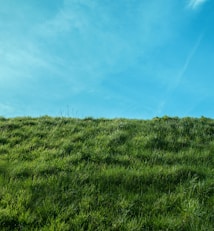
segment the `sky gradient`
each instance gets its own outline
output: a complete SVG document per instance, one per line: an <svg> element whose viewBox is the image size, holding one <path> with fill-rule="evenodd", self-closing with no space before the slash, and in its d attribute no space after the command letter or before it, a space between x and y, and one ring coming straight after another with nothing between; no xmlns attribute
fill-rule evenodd
<svg viewBox="0 0 214 231"><path fill-rule="evenodd" d="M162 115L185 117L185 116L198 117L202 116L214 118L214 4L214 0L79 0L0 0L0 115L5 117L28 116L36 117L45 115L56 116L84 117L91 116L97 118L101 117L112 118L118 117L148 119Z"/></svg>

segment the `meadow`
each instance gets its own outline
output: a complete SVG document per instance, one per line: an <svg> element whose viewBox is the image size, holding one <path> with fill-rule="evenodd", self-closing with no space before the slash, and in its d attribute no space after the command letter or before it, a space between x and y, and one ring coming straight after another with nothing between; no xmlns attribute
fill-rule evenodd
<svg viewBox="0 0 214 231"><path fill-rule="evenodd" d="M0 117L0 230L25 230L60 231L81 230L106 231L175 230L183 231L190 230L197 231L214 230L214 120L205 117L197 118L172 118L166 116L149 120L90 118L81 119L71 118L55 118L44 116L37 118L26 117L20 118L8 118Z"/></svg>

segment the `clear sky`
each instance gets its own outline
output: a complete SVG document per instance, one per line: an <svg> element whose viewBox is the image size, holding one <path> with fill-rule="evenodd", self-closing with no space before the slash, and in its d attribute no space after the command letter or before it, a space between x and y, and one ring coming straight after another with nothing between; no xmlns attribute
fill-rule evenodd
<svg viewBox="0 0 214 231"><path fill-rule="evenodd" d="M202 116L214 118L214 0L208 0L0 0L0 115L5 117L28 116L35 117L45 115L56 116L85 117L90 116L112 118L119 117L147 119L163 115L184 117L185 116L198 117Z"/></svg>

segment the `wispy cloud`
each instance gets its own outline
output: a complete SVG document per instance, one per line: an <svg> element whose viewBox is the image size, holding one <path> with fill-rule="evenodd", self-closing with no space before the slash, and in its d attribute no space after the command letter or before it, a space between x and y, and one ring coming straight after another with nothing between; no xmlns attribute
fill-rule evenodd
<svg viewBox="0 0 214 231"><path fill-rule="evenodd" d="M169 86L167 90L165 95L165 99L164 99L162 104L162 101L158 107L157 113L161 114L162 110L163 112L166 106L167 106L167 102L170 100L171 100L173 94L180 85L184 77L186 72L189 68L191 64L192 59L194 58L203 38L203 34L201 34L197 39L194 45L190 51L189 52L183 65L177 75L173 80Z"/></svg>
<svg viewBox="0 0 214 231"><path fill-rule="evenodd" d="M188 7L194 10L195 9L196 9L209 0L190 0L188 4Z"/></svg>
<svg viewBox="0 0 214 231"><path fill-rule="evenodd" d="M203 38L203 34L201 34L198 38L193 47L190 51L181 70L180 71L175 81L174 87L177 87L179 84L184 75L188 68L197 50L200 45L201 42Z"/></svg>
<svg viewBox="0 0 214 231"><path fill-rule="evenodd" d="M67 0L62 8L58 11L56 15L45 22L37 29L38 36L44 41L48 41L46 47L51 47L51 53L61 57L64 63L64 71L68 71L72 77L73 81L80 82L88 86L86 78L90 81L92 79L98 82L103 78L107 78L113 73L122 71L135 64L138 57L143 55L147 51L162 44L171 37L171 23L168 22L171 15L174 3L168 0L167 7L160 4L158 8L154 0L146 4L133 4L131 8L128 2L124 3L121 0L116 3L112 3L108 6L98 1L69 1ZM66 50L56 50L62 42L66 46ZM124 7L116 12L120 15L115 17L115 11L119 5ZM127 24L122 23L125 19ZM129 27L129 33L126 32Z"/></svg>
<svg viewBox="0 0 214 231"><path fill-rule="evenodd" d="M142 56L146 51L165 42L170 36L170 27L168 17L171 10L171 0L166 0L169 4L160 9L163 6L156 7L156 1L152 1L148 4L136 3L130 9L130 3L124 3L121 0L116 3L112 3L108 6L98 1L84 0L64 0L62 6L54 10L54 14L46 16L38 17L38 11L32 13L42 20L34 20L30 17L31 13L24 14L25 27L22 28L22 22L3 20L0 28L6 28L10 25L10 30L7 29L3 34L5 38L0 40L1 47L0 54L4 61L4 65L0 70L5 75L0 77L0 83L4 81L10 76L10 82L13 77L17 81L24 80L31 75L38 79L42 74L42 79L48 71L51 75L56 75L60 78L66 79L74 85L88 85L86 78L90 81L95 79L99 82L103 75L108 76L113 72L119 72L134 64L138 58L138 56ZM126 18L127 24L120 23ZM123 6L123 9L117 10L118 6ZM115 10L121 15L115 16ZM18 22L19 30L15 30ZM23 3L19 8L24 8ZM130 30L127 34L127 26ZM31 25L32 19L35 24ZM18 14L15 7L14 11ZM14 73L10 73L12 69ZM16 76L20 73L18 78ZM159 36L156 36L158 32Z"/></svg>

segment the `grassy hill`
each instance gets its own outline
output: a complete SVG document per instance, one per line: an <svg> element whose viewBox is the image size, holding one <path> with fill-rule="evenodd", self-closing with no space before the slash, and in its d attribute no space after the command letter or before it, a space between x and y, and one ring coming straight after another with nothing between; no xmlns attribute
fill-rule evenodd
<svg viewBox="0 0 214 231"><path fill-rule="evenodd" d="M184 119L164 117L150 120L106 119L92 119L52 118L47 116L38 118L18 118L8 119L0 117L0 230L54 230L58 231L75 230L104 230L126 231L149 230L201 230L214 230L214 120L203 117L199 119L189 118Z"/></svg>

